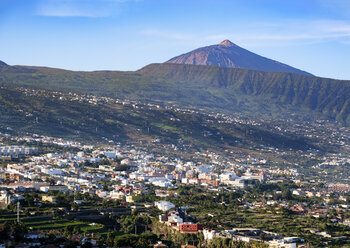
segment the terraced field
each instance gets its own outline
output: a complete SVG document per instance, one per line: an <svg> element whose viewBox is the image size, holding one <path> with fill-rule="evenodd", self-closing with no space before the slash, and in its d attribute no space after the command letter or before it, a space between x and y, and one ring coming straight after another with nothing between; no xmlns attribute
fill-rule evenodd
<svg viewBox="0 0 350 248"><path fill-rule="evenodd" d="M103 233L107 231L105 227L101 224L86 222L70 220L54 218L50 216L27 217L23 214L21 214L20 217L21 222L24 223L27 228L31 230L41 231L58 230L62 230L68 226L79 227L81 232L86 233ZM0 215L0 225L6 222L16 222L17 218L16 214L11 213L9 214L4 214Z"/></svg>

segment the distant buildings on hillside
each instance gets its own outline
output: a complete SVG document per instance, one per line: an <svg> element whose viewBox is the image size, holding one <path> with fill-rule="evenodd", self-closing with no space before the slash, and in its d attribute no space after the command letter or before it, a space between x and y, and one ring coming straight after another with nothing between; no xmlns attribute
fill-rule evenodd
<svg viewBox="0 0 350 248"><path fill-rule="evenodd" d="M38 148L34 147L18 146L0 146L0 156L15 156L30 155L34 155L38 154Z"/></svg>

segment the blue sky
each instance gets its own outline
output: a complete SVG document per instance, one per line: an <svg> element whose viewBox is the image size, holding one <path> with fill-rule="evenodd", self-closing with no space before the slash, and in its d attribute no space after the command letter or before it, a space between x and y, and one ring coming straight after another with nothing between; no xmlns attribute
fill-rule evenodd
<svg viewBox="0 0 350 248"><path fill-rule="evenodd" d="M236 44L259 54L307 71L319 76L350 80L350 1L346 0L0 0L0 59L9 64L31 65L55 67L76 70L134 70L155 62L163 62L175 56L202 46L218 43L225 39L229 39Z"/></svg>

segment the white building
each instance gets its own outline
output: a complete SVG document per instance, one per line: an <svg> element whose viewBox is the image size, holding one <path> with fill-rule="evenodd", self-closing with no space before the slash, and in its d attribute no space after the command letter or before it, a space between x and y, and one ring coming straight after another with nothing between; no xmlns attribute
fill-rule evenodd
<svg viewBox="0 0 350 248"><path fill-rule="evenodd" d="M269 241L269 247L272 248L296 248L296 243L289 243L283 240L272 240L274 241Z"/></svg>
<svg viewBox="0 0 350 248"><path fill-rule="evenodd" d="M33 155L38 153L38 148L34 147L16 146L1 146L0 149L0 156L9 156L28 155Z"/></svg>
<svg viewBox="0 0 350 248"><path fill-rule="evenodd" d="M173 185L168 179L164 178L155 178L150 180L153 185L160 187L172 187Z"/></svg>
<svg viewBox="0 0 350 248"><path fill-rule="evenodd" d="M246 180L248 179L242 178L237 178L237 179L230 181L227 182L227 184L231 185L231 186L240 188L244 188L246 184Z"/></svg>
<svg viewBox="0 0 350 248"><path fill-rule="evenodd" d="M215 238L216 237L216 233L218 233L214 230L206 229L203 230L204 239L207 240L211 240Z"/></svg>
<svg viewBox="0 0 350 248"><path fill-rule="evenodd" d="M183 220L178 214L174 213L172 215L171 213L168 217L168 223L173 223L182 224L183 222Z"/></svg>
<svg viewBox="0 0 350 248"><path fill-rule="evenodd" d="M160 202L155 202L155 206L162 211L166 212L167 211L168 211L173 208L175 208L175 205L173 203L166 201L158 201Z"/></svg>

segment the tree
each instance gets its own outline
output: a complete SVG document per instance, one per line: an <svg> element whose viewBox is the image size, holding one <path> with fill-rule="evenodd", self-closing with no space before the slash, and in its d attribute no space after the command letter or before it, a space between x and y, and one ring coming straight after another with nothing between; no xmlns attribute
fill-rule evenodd
<svg viewBox="0 0 350 248"><path fill-rule="evenodd" d="M9 239L11 232L11 224L9 222L5 222L5 223L2 227L0 233L0 239L1 241Z"/></svg>
<svg viewBox="0 0 350 248"><path fill-rule="evenodd" d="M63 231L63 236L68 237L70 237L73 233L73 226L66 226Z"/></svg>
<svg viewBox="0 0 350 248"><path fill-rule="evenodd" d="M292 200L293 198L292 194L289 188L285 189L282 191L282 198L286 200Z"/></svg>
<svg viewBox="0 0 350 248"><path fill-rule="evenodd" d="M24 235L28 233L28 231L25 225L21 223L15 223L14 227L13 225L12 235L16 241L19 241L24 239Z"/></svg>
<svg viewBox="0 0 350 248"><path fill-rule="evenodd" d="M107 236L106 243L108 246L114 246L115 233L111 232L108 232Z"/></svg>
<svg viewBox="0 0 350 248"><path fill-rule="evenodd" d="M85 242L82 246L82 248L92 248L92 244L89 242Z"/></svg>

